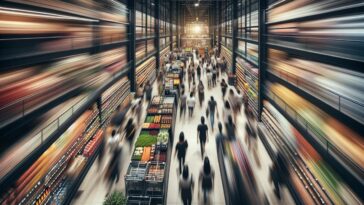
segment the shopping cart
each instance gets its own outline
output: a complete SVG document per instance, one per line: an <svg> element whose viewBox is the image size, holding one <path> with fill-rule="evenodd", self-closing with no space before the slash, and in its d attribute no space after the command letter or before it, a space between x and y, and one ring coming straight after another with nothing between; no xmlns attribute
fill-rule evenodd
<svg viewBox="0 0 364 205"><path fill-rule="evenodd" d="M125 190L127 195L130 196L140 196L145 194L146 185L145 182L145 176L148 169L148 164L143 162L133 161L129 165L127 173L125 176Z"/></svg>

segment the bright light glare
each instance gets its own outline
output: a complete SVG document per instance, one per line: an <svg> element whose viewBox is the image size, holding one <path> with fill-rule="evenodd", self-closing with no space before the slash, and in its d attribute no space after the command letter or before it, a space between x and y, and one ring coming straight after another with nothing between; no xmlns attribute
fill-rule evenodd
<svg viewBox="0 0 364 205"><path fill-rule="evenodd" d="M199 25L195 25L194 28L194 33L200 33L201 31L201 27Z"/></svg>
<svg viewBox="0 0 364 205"><path fill-rule="evenodd" d="M199 6L199 3L196 3L194 4L196 8L197 7Z"/></svg>

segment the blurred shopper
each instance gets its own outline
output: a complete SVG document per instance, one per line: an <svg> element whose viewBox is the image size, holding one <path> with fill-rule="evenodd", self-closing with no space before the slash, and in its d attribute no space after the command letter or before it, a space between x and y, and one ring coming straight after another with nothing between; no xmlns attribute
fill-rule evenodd
<svg viewBox="0 0 364 205"><path fill-rule="evenodd" d="M182 199L184 205L191 205L192 203L192 199L194 186L194 182L192 174L189 174L189 169L187 165L184 165L182 176L179 183L179 187L181 195L181 199Z"/></svg>
<svg viewBox="0 0 364 205"><path fill-rule="evenodd" d="M182 131L179 136L179 141L176 145L175 150L175 156L177 156L179 163L179 169L180 175L182 172L182 167L184 166L185 162L186 153L188 146L187 140L185 140L184 134Z"/></svg>
<svg viewBox="0 0 364 205"><path fill-rule="evenodd" d="M146 99L148 102L151 100L152 94L152 87L149 81L147 81L147 82L144 89L145 89Z"/></svg>
<svg viewBox="0 0 364 205"><path fill-rule="evenodd" d="M201 124L198 125L197 130L197 144L198 144L200 140L200 144L201 156L203 159L205 148L205 144L207 140L208 142L208 128L206 124L205 123L205 119L202 115L201 120Z"/></svg>
<svg viewBox="0 0 364 205"><path fill-rule="evenodd" d="M197 79L200 80L201 78L201 67L199 63L196 70L197 72Z"/></svg>
<svg viewBox="0 0 364 205"><path fill-rule="evenodd" d="M227 89L228 86L226 82L225 83L225 79L222 79L222 81L220 85L221 85L222 93L222 95L223 99L224 99Z"/></svg>
<svg viewBox="0 0 364 205"><path fill-rule="evenodd" d="M119 104L111 117L111 123L110 123L113 128L114 129L118 129L122 124L124 120L126 113L126 109L121 109L121 107Z"/></svg>
<svg viewBox="0 0 364 205"><path fill-rule="evenodd" d="M218 118L217 102L215 101L213 95L212 97L211 95L210 100L208 103L208 112L210 116L210 123L212 130L213 132L214 130L214 126L215 114L215 110Z"/></svg>
<svg viewBox="0 0 364 205"><path fill-rule="evenodd" d="M273 164L271 168L270 169L270 180L274 183L275 191L274 189L276 196L279 198L277 199L281 199L280 187L281 185L286 184L290 174L288 166L287 167L287 162L284 156L279 152L278 153L276 157L276 160L273 161Z"/></svg>
<svg viewBox="0 0 364 205"><path fill-rule="evenodd" d="M142 104L142 100L139 100L136 105L135 108L135 114L137 117L137 123L139 124L141 123L142 109L143 105Z"/></svg>
<svg viewBox="0 0 364 205"><path fill-rule="evenodd" d="M193 82L191 88L190 86L190 91L193 95L194 97L196 93L196 84L197 83Z"/></svg>
<svg viewBox="0 0 364 205"><path fill-rule="evenodd" d="M191 87L192 77L192 68L190 67L194 66L190 64L188 70L187 71L188 79L188 83L189 89Z"/></svg>
<svg viewBox="0 0 364 205"><path fill-rule="evenodd" d="M144 86L142 82L137 89L136 94L136 98L140 98L143 99L144 94L143 90L144 92L143 86Z"/></svg>
<svg viewBox="0 0 364 205"><path fill-rule="evenodd" d="M232 116L230 116L232 115L228 116L228 122L226 124L226 128L227 136L231 141L231 139L235 139L236 136L235 131L236 131L236 127L234 123L233 122Z"/></svg>
<svg viewBox="0 0 364 205"><path fill-rule="evenodd" d="M217 71L216 66L213 66L212 71L212 87L216 87L217 83Z"/></svg>
<svg viewBox="0 0 364 205"><path fill-rule="evenodd" d="M206 77L207 75L208 88L211 88L212 86L212 73L210 69L208 69L207 72Z"/></svg>
<svg viewBox="0 0 364 205"><path fill-rule="evenodd" d="M182 117L182 113L185 117L187 106L187 94L186 96L185 92L184 90L181 94L180 99L180 117Z"/></svg>
<svg viewBox="0 0 364 205"><path fill-rule="evenodd" d="M226 137L225 136L222 131L223 127L221 122L219 122L218 125L218 129L219 131L217 135L216 136L216 140L219 141L217 140L222 140Z"/></svg>
<svg viewBox="0 0 364 205"><path fill-rule="evenodd" d="M237 106L237 110L240 114L241 111L241 109L244 99L243 101L243 96L240 91L241 90L237 90L236 99Z"/></svg>
<svg viewBox="0 0 364 205"><path fill-rule="evenodd" d="M200 107L202 107L202 104L204 100L204 86L201 80L200 79L198 86L198 95L199 99Z"/></svg>
<svg viewBox="0 0 364 205"><path fill-rule="evenodd" d="M183 67L181 67L179 73L179 77L180 83L182 83L184 78L184 73L183 69L184 71Z"/></svg>
<svg viewBox="0 0 364 205"><path fill-rule="evenodd" d="M105 135L106 131L106 129L103 129L103 132L101 142L99 146L98 161L98 169L99 171L101 167L102 169L102 163L105 155L106 139Z"/></svg>
<svg viewBox="0 0 364 205"><path fill-rule="evenodd" d="M126 138L129 142L131 145L131 141L132 142L135 135L136 129L135 124L134 126L133 120L134 119L130 118L127 123L124 129L125 133L125 136Z"/></svg>
<svg viewBox="0 0 364 205"><path fill-rule="evenodd" d="M224 124L228 123L228 117L233 115L233 113L229 102L226 100L225 103L223 111L223 120Z"/></svg>
<svg viewBox="0 0 364 205"><path fill-rule="evenodd" d="M192 76L192 82L195 83L196 81L195 69L192 69L192 74L191 72Z"/></svg>
<svg viewBox="0 0 364 205"><path fill-rule="evenodd" d="M110 160L109 165L107 169L105 177L108 179L109 188L108 186L107 196L110 193L111 189L115 182L117 183L119 181L120 175L120 168L121 154L121 150L122 152L121 146L118 146L113 150L111 159Z"/></svg>
<svg viewBox="0 0 364 205"><path fill-rule="evenodd" d="M117 148L120 142L120 134L117 134L116 130L114 130L116 129L112 130L111 136L109 137L108 141L107 145L108 144L109 149L111 153Z"/></svg>
<svg viewBox="0 0 364 205"><path fill-rule="evenodd" d="M193 115L194 108L196 103L195 97L194 97L192 92L190 93L190 97L187 101L187 104L189 112L189 116L192 117Z"/></svg>
<svg viewBox="0 0 364 205"><path fill-rule="evenodd" d="M199 183L203 193L203 201L206 205L209 194L213 189L214 185L214 177L215 173L210 164L209 158L205 156L203 166L200 172L199 177Z"/></svg>

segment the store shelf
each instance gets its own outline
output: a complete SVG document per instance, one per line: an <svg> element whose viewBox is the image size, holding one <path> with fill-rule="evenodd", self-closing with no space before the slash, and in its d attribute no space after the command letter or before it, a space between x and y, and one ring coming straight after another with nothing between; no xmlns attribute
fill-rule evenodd
<svg viewBox="0 0 364 205"><path fill-rule="evenodd" d="M346 183L363 199L362 190L364 190L364 171L354 162L349 158L340 152L331 142L326 139L328 138L321 135L318 131L314 130L312 125L308 122L299 114L295 111L295 109L286 104L284 100L269 91L266 97L269 101L300 133L302 133L307 140L320 154L341 176Z"/></svg>
<svg viewBox="0 0 364 205"><path fill-rule="evenodd" d="M342 119L343 122L355 130L359 132L364 123L363 113L364 109L364 105L357 101L341 95L333 91L327 89L318 85L314 85L310 88L308 85L312 86L311 83L293 74L282 71L277 72L269 69L267 72L268 74L268 78L278 82L284 85L297 93L326 112L334 116L338 119ZM332 99L336 99L333 102Z"/></svg>
<svg viewBox="0 0 364 205"><path fill-rule="evenodd" d="M287 23L301 21L316 19L321 19L319 18L325 17L325 18L330 16L340 14L353 12L358 11L364 7L364 3L360 2L341 6L335 6L335 4L332 5L328 4L328 6L332 6L332 8L328 8L328 9L325 8L321 5L317 4L317 12L314 8L312 12L300 13L296 14L296 16L293 15L288 17L288 18L276 21L269 21L265 24L270 25L271 25ZM269 9L274 9L274 8L282 5L282 4L287 2L288 1L284 1L278 5L274 5L276 6ZM340 1L336 3L340 4Z"/></svg>
<svg viewBox="0 0 364 205"><path fill-rule="evenodd" d="M47 149L51 144L57 140L59 136L65 132L79 117L82 114L94 103L105 90L111 86L120 79L128 74L129 70L127 66L127 68L123 69L118 73L113 76L103 85L97 89L83 102L79 105L73 106L70 110L71 113L66 119L60 118L55 121L60 122L57 127L52 134L49 135L47 139L43 140L39 146L35 149L10 171L0 179L0 185L1 189L0 192L5 190L15 181L19 178L21 174L33 164L35 160L39 158Z"/></svg>

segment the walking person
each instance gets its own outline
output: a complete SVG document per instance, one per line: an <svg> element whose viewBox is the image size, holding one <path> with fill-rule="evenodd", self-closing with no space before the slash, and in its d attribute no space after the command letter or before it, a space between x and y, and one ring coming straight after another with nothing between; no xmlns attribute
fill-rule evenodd
<svg viewBox="0 0 364 205"><path fill-rule="evenodd" d="M183 202L184 205L191 205L192 203L192 199L194 186L194 182L192 174L189 174L189 169L187 165L186 164L183 168L183 171L182 176L180 179L179 185L179 189L181 194L181 198Z"/></svg>
<svg viewBox="0 0 364 205"><path fill-rule="evenodd" d="M121 150L121 146L118 145L114 150L113 150L111 159L106 172L105 177L107 178L109 186L108 185L108 190L106 196L108 196L115 182L117 183L119 181L120 177L120 172Z"/></svg>
<svg viewBox="0 0 364 205"><path fill-rule="evenodd" d="M215 101L213 96L211 96L209 101L208 104L208 109L210 117L210 122L212 130L213 133L214 129L214 125L215 115L215 110L218 118L217 102Z"/></svg>
<svg viewBox="0 0 364 205"><path fill-rule="evenodd" d="M187 140L185 140L184 134L182 131L179 136L179 141L176 145L175 150L175 156L177 156L179 163L179 172L181 175L182 171L182 167L184 166L185 162L186 153L188 146Z"/></svg>
<svg viewBox="0 0 364 205"><path fill-rule="evenodd" d="M212 87L215 87L217 83L217 71L216 66L213 66L212 71Z"/></svg>
<svg viewBox="0 0 364 205"><path fill-rule="evenodd" d="M231 114L229 117L228 115L228 121L226 125L227 136L229 140L234 139L236 138L235 130L236 132L236 127L234 123L233 122Z"/></svg>
<svg viewBox="0 0 364 205"><path fill-rule="evenodd" d="M197 75L199 81L201 78L201 67L199 63L196 70L197 71Z"/></svg>
<svg viewBox="0 0 364 205"><path fill-rule="evenodd" d="M147 82L144 89L145 90L146 100L149 102L151 100L152 94L152 86L151 86L149 81L147 81Z"/></svg>
<svg viewBox="0 0 364 205"><path fill-rule="evenodd" d="M109 138L107 143L109 148L111 154L116 148L117 148L120 142L120 134L117 134L116 130L114 130L116 129L112 130L111 136Z"/></svg>
<svg viewBox="0 0 364 205"><path fill-rule="evenodd" d="M143 86L144 86L142 82L137 89L136 93L136 97L141 99L142 101L143 99L144 94L143 90L144 92Z"/></svg>
<svg viewBox="0 0 364 205"><path fill-rule="evenodd" d="M191 68L193 65L192 66L190 65L187 71L188 79L188 83L189 89L191 87L192 77L192 69Z"/></svg>
<svg viewBox="0 0 364 205"><path fill-rule="evenodd" d="M211 88L212 84L212 73L210 69L208 69L207 72L206 77L207 75L208 87L209 88Z"/></svg>
<svg viewBox="0 0 364 205"><path fill-rule="evenodd" d="M223 121L225 125L229 122L228 121L229 116L232 116L233 114L230 104L226 99L223 111Z"/></svg>
<svg viewBox="0 0 364 205"><path fill-rule="evenodd" d="M180 117L182 117L182 113L185 117L187 106L187 94L186 96L185 91L183 91L180 97Z"/></svg>
<svg viewBox="0 0 364 205"><path fill-rule="evenodd" d="M198 88L198 92L200 107L202 107L202 104L204 100L204 86L201 80L199 82Z"/></svg>
<svg viewBox="0 0 364 205"><path fill-rule="evenodd" d="M187 104L189 112L189 117L192 117L193 116L193 112L196 102L195 98L192 92L190 93L190 97L187 101Z"/></svg>
<svg viewBox="0 0 364 205"><path fill-rule="evenodd" d="M209 158L205 156L203 166L200 172L199 177L199 184L202 186L200 186L203 193L203 201L206 205L209 194L213 189L214 185L214 178L215 174L210 164Z"/></svg>
<svg viewBox="0 0 364 205"><path fill-rule="evenodd" d="M196 93L196 84L194 81L191 88L190 86L190 91L193 95L194 97Z"/></svg>
<svg viewBox="0 0 364 205"><path fill-rule="evenodd" d="M200 140L200 144L201 156L203 159L205 148L205 144L207 140L208 142L208 128L206 124L205 123L205 119L202 115L201 120L201 124L198 125L197 130L197 144L198 144Z"/></svg>
<svg viewBox="0 0 364 205"><path fill-rule="evenodd" d="M125 133L126 140L128 141L131 146L131 144L135 135L136 129L132 118L130 118L127 123L124 129Z"/></svg>
<svg viewBox="0 0 364 205"><path fill-rule="evenodd" d="M220 85L221 85L222 92L222 96L224 99L227 89L228 85L227 84L225 81L225 79L222 79L222 81Z"/></svg>

